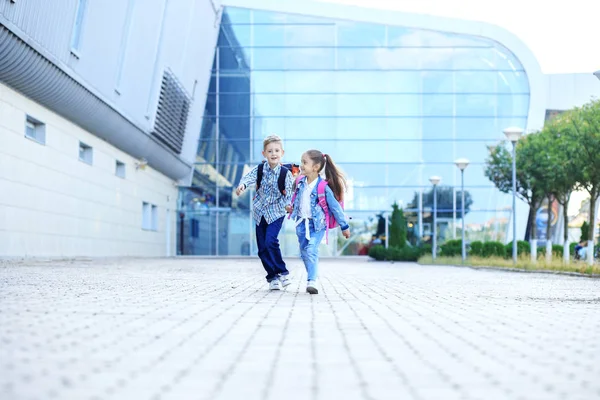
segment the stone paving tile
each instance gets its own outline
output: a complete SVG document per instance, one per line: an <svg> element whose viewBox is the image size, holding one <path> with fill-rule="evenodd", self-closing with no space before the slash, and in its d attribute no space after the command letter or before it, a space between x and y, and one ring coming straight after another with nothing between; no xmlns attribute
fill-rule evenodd
<svg viewBox="0 0 600 400"><path fill-rule="evenodd" d="M286 291L268 292L258 259L187 259L5 260L0 263L0 400L51 399L211 399L326 399L446 399L600 400L600 280L563 276L513 273L411 264L370 262L364 259L322 260L321 294L313 297L303 292L306 276L298 259L288 260L295 281Z"/></svg>

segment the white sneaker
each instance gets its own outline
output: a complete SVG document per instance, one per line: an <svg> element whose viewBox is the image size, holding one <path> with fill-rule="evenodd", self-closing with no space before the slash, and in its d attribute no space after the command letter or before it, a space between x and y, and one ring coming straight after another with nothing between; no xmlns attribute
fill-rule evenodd
<svg viewBox="0 0 600 400"><path fill-rule="evenodd" d="M281 285L279 280L277 279L275 279L271 281L269 285L269 290L279 290L281 289Z"/></svg>
<svg viewBox="0 0 600 400"><path fill-rule="evenodd" d="M316 281L312 280L308 282L306 291L310 294L318 294L317 284Z"/></svg>
<svg viewBox="0 0 600 400"><path fill-rule="evenodd" d="M279 278L279 280L281 284L284 288L291 284L292 282L289 275L280 275Z"/></svg>

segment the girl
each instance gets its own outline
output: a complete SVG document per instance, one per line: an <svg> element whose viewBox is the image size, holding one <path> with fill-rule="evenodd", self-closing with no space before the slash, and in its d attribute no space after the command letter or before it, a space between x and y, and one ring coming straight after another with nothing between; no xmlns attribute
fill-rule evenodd
<svg viewBox="0 0 600 400"><path fill-rule="evenodd" d="M296 222L296 231L299 241L301 257L304 263L308 275L307 292L311 294L317 294L318 256L319 245L327 229L326 213L318 201L318 184L323 181L319 172L324 171L326 179L325 192L325 197L329 212L341 227L342 233L345 238L350 238L350 230L339 201L343 201L343 194L346 188L346 180L329 156L317 150L309 150L302 155L301 162L301 175L297 178L293 203L285 209L291 213L290 217Z"/></svg>

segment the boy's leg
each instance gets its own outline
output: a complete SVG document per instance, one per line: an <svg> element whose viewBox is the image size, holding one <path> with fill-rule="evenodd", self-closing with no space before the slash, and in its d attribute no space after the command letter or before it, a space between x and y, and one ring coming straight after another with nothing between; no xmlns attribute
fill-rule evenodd
<svg viewBox="0 0 600 400"><path fill-rule="evenodd" d="M271 267L276 275L288 275L289 273L283 260L279 245L278 236L283 223L284 217L282 217L267 225L265 239L265 247L271 262L272 262Z"/></svg>
<svg viewBox="0 0 600 400"><path fill-rule="evenodd" d="M272 263L269 252L266 245L267 228L269 226L263 216L260 222L260 224L256 226L256 238L258 250L258 255L265 270L267 273L267 277L266 275L267 282L271 282L277 275L272 267Z"/></svg>

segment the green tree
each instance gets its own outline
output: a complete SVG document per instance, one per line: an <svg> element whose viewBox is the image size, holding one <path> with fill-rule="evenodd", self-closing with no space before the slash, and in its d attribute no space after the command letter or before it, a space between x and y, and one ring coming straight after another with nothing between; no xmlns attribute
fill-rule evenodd
<svg viewBox="0 0 600 400"><path fill-rule="evenodd" d="M553 154L556 150L553 141L548 139L550 138L546 131L529 133L521 139L522 143L518 157L522 158L521 167L526 174L531 178L540 194L547 199L548 203L547 211L546 240L550 242L551 214L552 210L551 206L555 192L554 188L555 184L554 179Z"/></svg>
<svg viewBox="0 0 600 400"><path fill-rule="evenodd" d="M526 168L526 161L522 155L525 151L529 143L526 136L518 142L516 148L516 196L529 205L529 229L533 240L536 236L535 212L543 197L534 179ZM509 151L505 142L501 142L500 144L488 147L489 154L486 160L485 175L502 193L512 193L512 151Z"/></svg>
<svg viewBox="0 0 600 400"><path fill-rule="evenodd" d="M580 229L581 230L580 241L580 242L585 241L587 241L589 238L589 224L585 221L584 221Z"/></svg>
<svg viewBox="0 0 600 400"><path fill-rule="evenodd" d="M580 108L576 108L566 116L565 122L572 127L574 142L577 147L577 157L573 160L581 170L581 178L577 185L586 190L590 195L589 230L588 234L589 240L594 240L594 233L596 210L595 205L600 193L600 100L595 100L586 104Z"/></svg>
<svg viewBox="0 0 600 400"><path fill-rule="evenodd" d="M462 205L462 192L457 189L456 196L456 210L454 210L454 190L452 186L439 185L436 190L437 198L437 218L452 218L455 211L458 219L461 219ZM423 209L433 209L433 188L423 193ZM465 215L467 215L473 202L471 195L466 189L465 191ZM412 200L407 206L407 208L418 209L419 203L419 193L415 192ZM424 221L428 222L432 221L432 215L424 218Z"/></svg>
<svg viewBox="0 0 600 400"><path fill-rule="evenodd" d="M390 237L389 240L389 245L401 248L406 245L407 233L406 220L403 211L398 205L396 201L392 206L391 223L389 230Z"/></svg>
<svg viewBox="0 0 600 400"><path fill-rule="evenodd" d="M573 130L569 128L568 119L568 113L566 117L562 116L557 117L544 127L543 132L547 139L546 142L552 150L548 155L550 159L549 168L551 172L549 175L550 183L554 197L563 208L563 221L564 243L568 242L568 207L571 195L577 183L583 180L582 169L573 160L577 158L577 145L576 138L573 134Z"/></svg>

